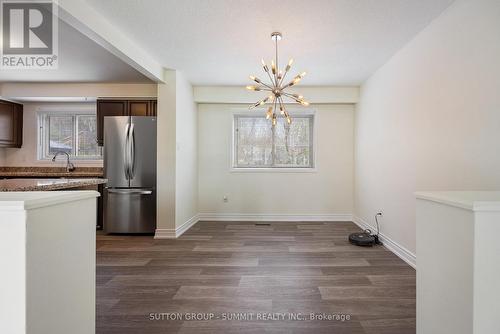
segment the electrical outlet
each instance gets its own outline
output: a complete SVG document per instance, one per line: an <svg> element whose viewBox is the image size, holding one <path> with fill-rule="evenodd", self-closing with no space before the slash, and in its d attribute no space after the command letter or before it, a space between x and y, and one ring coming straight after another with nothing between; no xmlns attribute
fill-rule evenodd
<svg viewBox="0 0 500 334"><path fill-rule="evenodd" d="M228 196L224 196L223 198L223 202L226 203L228 202Z"/></svg>

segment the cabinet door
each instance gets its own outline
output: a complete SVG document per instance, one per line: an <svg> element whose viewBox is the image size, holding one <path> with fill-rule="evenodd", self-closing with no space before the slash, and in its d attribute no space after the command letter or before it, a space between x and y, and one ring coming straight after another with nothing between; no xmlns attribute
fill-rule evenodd
<svg viewBox="0 0 500 334"><path fill-rule="evenodd" d="M104 117L109 116L128 116L127 101L119 100L97 100L97 142L99 146L103 146L103 140L104 136L103 132L104 122Z"/></svg>
<svg viewBox="0 0 500 334"><path fill-rule="evenodd" d="M23 107L22 105L6 101L0 100L0 147L13 147L20 148L22 145L23 115Z"/></svg>
<svg viewBox="0 0 500 334"><path fill-rule="evenodd" d="M153 116L156 117L157 115L157 100L151 100L151 112L149 116Z"/></svg>
<svg viewBox="0 0 500 334"><path fill-rule="evenodd" d="M130 100L132 101L128 101L128 109L131 117L132 116L149 116L150 114L151 107L150 105L150 101L146 100Z"/></svg>

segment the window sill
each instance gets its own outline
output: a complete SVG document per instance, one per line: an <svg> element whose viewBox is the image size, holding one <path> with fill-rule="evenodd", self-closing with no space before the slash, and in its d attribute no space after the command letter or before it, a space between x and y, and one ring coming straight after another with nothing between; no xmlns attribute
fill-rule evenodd
<svg viewBox="0 0 500 334"><path fill-rule="evenodd" d="M235 167L231 167L230 170L231 173L316 173L318 169L314 168L288 168L284 167L268 168L255 168Z"/></svg>

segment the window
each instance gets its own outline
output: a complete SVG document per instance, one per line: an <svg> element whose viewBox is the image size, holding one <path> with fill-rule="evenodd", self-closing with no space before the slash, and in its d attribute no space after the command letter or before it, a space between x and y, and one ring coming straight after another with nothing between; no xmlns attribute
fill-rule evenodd
<svg viewBox="0 0 500 334"><path fill-rule="evenodd" d="M68 152L73 160L98 160L102 159L101 152L101 148L97 145L96 118L95 112L89 111L83 112L67 112L39 113L39 140L38 153L39 159L51 159L57 151Z"/></svg>
<svg viewBox="0 0 500 334"><path fill-rule="evenodd" d="M263 116L234 115L234 155L233 168L314 168L313 149L313 115L308 115L294 116L291 124L287 129L284 119L280 118L273 131L270 121Z"/></svg>

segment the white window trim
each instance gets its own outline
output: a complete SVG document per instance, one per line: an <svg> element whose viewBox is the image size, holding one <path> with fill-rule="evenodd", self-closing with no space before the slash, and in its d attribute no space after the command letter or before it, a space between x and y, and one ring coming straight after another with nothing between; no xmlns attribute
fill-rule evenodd
<svg viewBox="0 0 500 334"><path fill-rule="evenodd" d="M44 117L49 116L72 115L96 115L96 108L88 106L74 107L76 106L67 107L61 106L53 107L41 107L37 109L37 161L42 161L47 162L52 160L52 156L43 154L47 151L45 147L46 142L46 134L43 130L44 126ZM71 161L77 161L80 163L101 163L103 160L101 155L100 159L98 156L86 157L71 156Z"/></svg>
<svg viewBox="0 0 500 334"><path fill-rule="evenodd" d="M261 108L256 108L250 111L246 108L234 108L230 114L231 120L231 136L229 160L229 172L232 173L317 173L318 169L317 160L317 133L318 115L314 109L307 109L299 108L287 109L291 116L313 116L313 152L312 157L313 167L236 167L235 164L236 151L235 140L235 122L234 120L235 116L250 116L265 115L266 110Z"/></svg>

